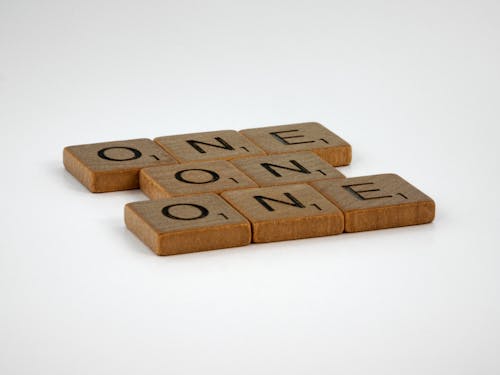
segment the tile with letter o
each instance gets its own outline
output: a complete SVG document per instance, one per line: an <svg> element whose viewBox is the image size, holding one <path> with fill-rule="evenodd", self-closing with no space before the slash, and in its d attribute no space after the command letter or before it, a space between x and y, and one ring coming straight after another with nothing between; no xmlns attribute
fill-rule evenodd
<svg viewBox="0 0 500 375"><path fill-rule="evenodd" d="M333 204L312 187L305 184L298 184L238 190L225 192L220 195L246 217L252 223L252 241L257 243L323 236L337 234L343 232L343 213Z"/></svg>
<svg viewBox="0 0 500 375"><path fill-rule="evenodd" d="M218 131L196 133L159 137L154 139L157 143L173 156L180 162L206 161L213 160L229 160L237 158L259 155L266 155L263 151L246 137L233 130L222 130Z"/></svg>
<svg viewBox="0 0 500 375"><path fill-rule="evenodd" d="M134 189L139 187L139 172L141 168L152 166L177 164L176 160L150 139L131 139L133 140L118 141L70 146L64 148L63 155L63 162L67 170L92 192L105 192L121 190Z"/></svg>
<svg viewBox="0 0 500 375"><path fill-rule="evenodd" d="M255 182L234 166L230 162L222 160L217 161L197 162L165 166L146 168L142 169L140 173L140 185L141 189L149 198L154 199L185 195L207 193L219 193L228 190L256 187L258 186Z"/></svg>
<svg viewBox="0 0 500 375"><path fill-rule="evenodd" d="M433 200L401 177L395 174L380 174L376 175L341 179L316 181L310 184L313 186L342 210L345 216L345 232L355 232L380 229L428 223L433 221L435 214L435 204Z"/></svg>
<svg viewBox="0 0 500 375"><path fill-rule="evenodd" d="M313 122L308 123L302 123L246 129L239 132L246 136L256 144L268 154L276 154L303 151L312 151L332 165L335 166L341 166L350 164L352 155L351 146L344 140L319 123Z"/></svg>
<svg viewBox="0 0 500 375"><path fill-rule="evenodd" d="M256 182L260 186L271 186L287 184L295 184L302 183L324 179L341 178L346 177L334 167L312 152L296 152L298 153L280 154L240 159L232 161L233 164Z"/></svg>
<svg viewBox="0 0 500 375"><path fill-rule="evenodd" d="M191 196L168 198L163 199L130 203L125 206L125 219L126 227L130 230L158 255L170 255L233 247L248 245L251 240L251 230L250 223L239 213L217 194L203 194Z"/></svg>

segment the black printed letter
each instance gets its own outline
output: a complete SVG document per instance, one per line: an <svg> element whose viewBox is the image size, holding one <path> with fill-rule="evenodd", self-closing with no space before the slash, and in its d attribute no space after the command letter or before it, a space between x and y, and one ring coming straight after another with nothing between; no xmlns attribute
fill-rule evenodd
<svg viewBox="0 0 500 375"><path fill-rule="evenodd" d="M175 178L179 181L186 183L193 184L204 184L214 182L218 180L219 180L220 176L215 172L210 170L202 169L185 169L180 171L179 171L175 174ZM210 175L209 179L205 181L196 181L188 180L184 178L183 174L189 171L199 171L204 172Z"/></svg>
<svg viewBox="0 0 500 375"><path fill-rule="evenodd" d="M162 214L167 217L176 220L194 220L202 218L208 216L209 212L205 207L199 205L193 204L185 203L183 204L174 204L167 206L165 206L162 210ZM199 210L200 212L201 213L197 216L193 217L181 217L171 214L170 211L171 208L178 206L190 206L195 208Z"/></svg>
<svg viewBox="0 0 500 375"><path fill-rule="evenodd" d="M275 211L275 209L268 204L265 200L273 201L274 202L288 205L300 208L305 208L305 206L296 198L290 193L289 194L288 192L283 194L292 202L289 202L283 201L276 199L263 196L254 196L254 200L255 199L265 208L269 211Z"/></svg>
<svg viewBox="0 0 500 375"><path fill-rule="evenodd" d="M269 163L261 163L262 168L263 167L276 177L282 177L282 175L273 168L279 168L301 173L308 174L312 173L310 171L295 160L289 160L290 163L297 167L297 169Z"/></svg>
<svg viewBox="0 0 500 375"><path fill-rule="evenodd" d="M98 156L103 159L113 161L127 161L137 159L141 157L142 153L138 150L133 148L127 147L107 147L109 148L104 148L98 151ZM106 151L111 150L113 149L124 149L132 152L133 156L123 159L118 159L106 156Z"/></svg>
<svg viewBox="0 0 500 375"><path fill-rule="evenodd" d="M199 144L205 145L206 146L215 147L228 150L234 150L234 148L223 139L220 137L215 137L214 139L219 142L220 145L193 140L187 140L186 142L189 144L196 150L200 153L207 153L204 149L199 146Z"/></svg>
<svg viewBox="0 0 500 375"><path fill-rule="evenodd" d="M375 183L369 182L365 183L361 183L348 185L343 185L342 187L351 193L359 199L362 200L378 199L383 198L388 198L393 196L391 195L378 196L370 197L366 197L361 194L362 193L373 192L380 191L380 189L359 190L355 190L351 187L355 186L372 185Z"/></svg>
<svg viewBox="0 0 500 375"><path fill-rule="evenodd" d="M285 136L281 136L278 134L283 133L295 132L300 131L297 129L293 129L295 130L289 130L274 132L272 132L268 133L281 143L285 145L303 144L308 143L312 143L316 142L314 140L310 141L305 141L299 142L301 141L295 142L290 142L286 139L301 138L305 137L303 136L305 135Z"/></svg>

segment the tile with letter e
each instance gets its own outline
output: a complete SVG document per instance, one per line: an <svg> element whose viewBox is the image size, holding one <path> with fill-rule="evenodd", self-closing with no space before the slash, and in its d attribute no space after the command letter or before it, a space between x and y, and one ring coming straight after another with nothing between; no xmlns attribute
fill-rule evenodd
<svg viewBox="0 0 500 375"><path fill-rule="evenodd" d="M313 122L247 129L240 131L240 133L246 136L256 144L268 154L276 154L303 151L312 151L332 165L335 166L341 166L350 164L352 155L351 146L344 140L319 123Z"/></svg>
<svg viewBox="0 0 500 375"><path fill-rule="evenodd" d="M317 181L311 184L345 213L345 232L355 232L429 223L435 218L435 204L433 200L398 175L394 174L381 174L376 175L342 179Z"/></svg>
<svg viewBox="0 0 500 375"><path fill-rule="evenodd" d="M139 172L141 168L152 166L177 164L176 160L150 139L133 139L129 140L79 145L65 147L63 153L63 163L68 171L92 192L106 192L139 188Z"/></svg>
<svg viewBox="0 0 500 375"><path fill-rule="evenodd" d="M335 168L312 152L296 152L298 153L280 154L240 159L232 161L233 164L256 182L260 186L271 186L287 184L295 184L302 183L324 179L341 178L345 178L345 176Z"/></svg>
<svg viewBox="0 0 500 375"><path fill-rule="evenodd" d="M219 196L215 193L191 196L168 198L163 199L130 203L125 206L125 221L127 228L131 231L158 255L170 255L233 247L248 245L251 240L251 230L250 223L239 213Z"/></svg>
<svg viewBox="0 0 500 375"><path fill-rule="evenodd" d="M222 160L216 161L198 162L146 168L142 169L140 173L140 186L142 190L149 198L154 199L194 194L209 193L219 193L228 190L256 187L258 186L255 182L234 166L230 162Z"/></svg>
<svg viewBox="0 0 500 375"><path fill-rule="evenodd" d="M154 139L157 143L175 157L179 162L186 162L216 160L229 160L237 158L259 155L266 155L263 151L248 139L234 130L223 130L217 131L187 134L159 137Z"/></svg>
<svg viewBox="0 0 500 375"><path fill-rule="evenodd" d="M315 237L337 234L344 231L343 213L333 204L312 187L304 184L247 189L225 192L220 195L229 202L252 223L252 241L257 243Z"/></svg>

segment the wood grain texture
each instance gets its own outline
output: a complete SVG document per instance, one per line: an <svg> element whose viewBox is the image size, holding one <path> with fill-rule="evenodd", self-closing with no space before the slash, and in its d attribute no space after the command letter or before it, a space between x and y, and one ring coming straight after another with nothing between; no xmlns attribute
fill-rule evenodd
<svg viewBox="0 0 500 375"><path fill-rule="evenodd" d="M177 164L176 160L150 139L133 139L129 140L79 145L65 147L63 154L63 163L68 171L92 192L105 192L121 190L134 189L139 187L139 172L142 167Z"/></svg>
<svg viewBox="0 0 500 375"><path fill-rule="evenodd" d="M221 130L219 131L185 134L170 136L159 137L154 139L157 143L173 156L180 162L206 161L213 160L229 160L237 158L260 155L265 155L264 151L262 150L248 139L237 132L233 130Z"/></svg>
<svg viewBox="0 0 500 375"><path fill-rule="evenodd" d="M339 209L309 185L303 184L290 185L248 189L224 192L220 195L246 217L252 223L252 241L257 243L278 241L331 235L343 232L343 214Z"/></svg>
<svg viewBox="0 0 500 375"><path fill-rule="evenodd" d="M345 178L345 176L335 168L312 152L299 152L295 153L279 154L233 160L233 164L251 178L261 187L289 184L297 184L324 179L341 178Z"/></svg>
<svg viewBox="0 0 500 375"><path fill-rule="evenodd" d="M234 166L230 162L222 160L217 161L197 162L182 164L145 168L140 171L140 185L143 192L151 199L156 199L177 196L207 193L220 193L227 190L231 190L254 187L258 186L255 182Z"/></svg>
<svg viewBox="0 0 500 375"><path fill-rule="evenodd" d="M128 228L158 255L170 255L249 245L251 240L251 227L249 222L239 213L219 196L214 194L199 195L130 203L125 206L125 223Z"/></svg>
<svg viewBox="0 0 500 375"><path fill-rule="evenodd" d="M313 122L308 123L302 123L246 129L239 132L246 136L256 144L268 154L277 154L302 151L312 151L332 165L335 166L341 166L350 164L352 155L351 146L344 140L319 123Z"/></svg>
<svg viewBox="0 0 500 375"><path fill-rule="evenodd" d="M351 178L319 181L310 184L314 187L341 209L345 216L345 232L355 232L429 223L435 218L435 204L433 200L399 176L395 174L381 174L376 175Z"/></svg>

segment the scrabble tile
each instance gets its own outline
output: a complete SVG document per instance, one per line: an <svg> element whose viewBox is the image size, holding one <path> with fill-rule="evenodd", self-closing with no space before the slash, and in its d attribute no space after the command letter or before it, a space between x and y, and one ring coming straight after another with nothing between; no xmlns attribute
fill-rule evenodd
<svg viewBox="0 0 500 375"><path fill-rule="evenodd" d="M309 123L303 123L247 129L239 132L250 139L268 154L276 154L303 151L312 151L335 167L351 164L351 146L345 141L319 123L311 122Z"/></svg>
<svg viewBox="0 0 500 375"><path fill-rule="evenodd" d="M294 184L307 182L324 179L339 178L346 178L342 173L312 152L296 152L298 153L278 154L265 156L240 159L232 161L233 164L256 182L260 186L271 186L287 184Z"/></svg>
<svg viewBox="0 0 500 375"><path fill-rule="evenodd" d="M198 133L175 135L155 138L155 141L172 155L180 162L206 161L213 160L229 160L237 158L259 155L266 155L263 151L248 139L232 129L217 131Z"/></svg>
<svg viewBox="0 0 500 375"><path fill-rule="evenodd" d="M318 192L310 186L305 184L290 185L248 189L224 192L220 195L225 199L246 217L252 223L252 242L269 242L332 235L343 232L343 215L341 211Z"/></svg>
<svg viewBox="0 0 500 375"><path fill-rule="evenodd" d="M70 146L63 150L63 162L68 171L92 192L105 192L139 188L139 170L144 167L162 165L177 164L176 160L150 139L134 139L130 140Z"/></svg>
<svg viewBox="0 0 500 375"><path fill-rule="evenodd" d="M140 185L143 192L152 199L156 199L177 196L205 193L219 193L228 190L256 187L259 186L247 176L227 161L221 160L216 161L198 162L183 164L145 168L140 171Z"/></svg>
<svg viewBox="0 0 500 375"><path fill-rule="evenodd" d="M312 185L342 210L345 216L345 232L355 232L428 223L434 219L435 211L435 204L433 200L396 174L382 174L376 175L342 179L315 181Z"/></svg>
<svg viewBox="0 0 500 375"><path fill-rule="evenodd" d="M125 223L128 228L158 255L170 255L248 245L251 240L251 230L250 223L239 213L220 197L216 193L191 196L168 198L163 199L130 203L125 206Z"/></svg>

